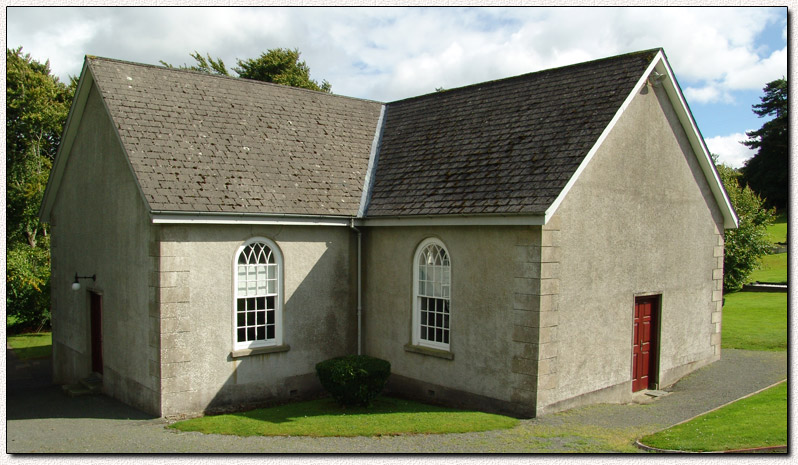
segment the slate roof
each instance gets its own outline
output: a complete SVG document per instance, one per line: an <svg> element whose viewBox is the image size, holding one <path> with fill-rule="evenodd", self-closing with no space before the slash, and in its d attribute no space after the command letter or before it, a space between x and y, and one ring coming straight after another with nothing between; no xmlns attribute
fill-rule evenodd
<svg viewBox="0 0 798 465"><path fill-rule="evenodd" d="M382 104L374 102L260 82L99 58L88 57L88 65L116 126L146 200L153 211L261 213L356 216L358 210L371 147Z"/></svg>
<svg viewBox="0 0 798 465"><path fill-rule="evenodd" d="M92 57L86 60L119 134L144 196L152 211L357 216L372 144L377 134L382 103L254 81ZM659 51L655 49L498 80L394 102L386 105L378 155L366 217L433 215L543 214L557 197Z"/></svg>
<svg viewBox="0 0 798 465"><path fill-rule="evenodd" d="M367 217L421 215L505 214L542 214L554 201L629 94L659 50L655 49L609 58L436 93L387 104L375 180L367 213Z"/></svg>

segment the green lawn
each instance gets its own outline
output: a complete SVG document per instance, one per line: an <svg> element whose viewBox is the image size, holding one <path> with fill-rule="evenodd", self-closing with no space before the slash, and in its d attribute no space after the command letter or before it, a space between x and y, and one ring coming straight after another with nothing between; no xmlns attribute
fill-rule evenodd
<svg viewBox="0 0 798 465"><path fill-rule="evenodd" d="M169 426L182 431L197 431L205 433L245 436L370 436L408 434L455 433L513 428L518 424L518 419L475 411L466 411L440 407L387 397L378 397L370 408L342 408L333 400L329 398L293 403L270 408L253 410L247 412L203 417L177 422Z"/></svg>
<svg viewBox="0 0 798 465"><path fill-rule="evenodd" d="M787 253L781 253L779 254L764 255L761 261L762 268L752 272L748 279L748 282L788 283L788 260Z"/></svg>
<svg viewBox="0 0 798 465"><path fill-rule="evenodd" d="M775 243L780 242L786 242L787 238L788 225L786 212L783 212L776 216L773 224L768 227L768 235L770 240Z"/></svg>
<svg viewBox="0 0 798 465"><path fill-rule="evenodd" d="M27 333L15 335L7 335L7 339L8 345L12 348L14 353L21 359L28 359L45 358L50 356L52 351L52 332L43 332L41 333Z"/></svg>
<svg viewBox="0 0 798 465"><path fill-rule="evenodd" d="M737 292L726 295L722 316L722 348L727 348L751 350L787 350L788 324L787 293Z"/></svg>
<svg viewBox="0 0 798 465"><path fill-rule="evenodd" d="M719 451L783 445L788 445L787 405L788 393L787 382L783 383L757 394L663 431L641 438L640 443L662 449L693 451Z"/></svg>

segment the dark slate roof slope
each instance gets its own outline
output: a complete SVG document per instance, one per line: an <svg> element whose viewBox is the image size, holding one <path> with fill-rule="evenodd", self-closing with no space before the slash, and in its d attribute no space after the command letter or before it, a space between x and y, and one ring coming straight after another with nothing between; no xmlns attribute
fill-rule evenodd
<svg viewBox="0 0 798 465"><path fill-rule="evenodd" d="M541 214L552 204L629 94L659 50L657 49L614 57L451 90L387 104L375 180L367 213L367 217L423 215L502 214Z"/></svg>
<svg viewBox="0 0 798 465"><path fill-rule="evenodd" d="M88 64L114 121L146 200L153 211L212 212L355 216L358 209L372 143L381 109L380 103L253 81L91 57Z"/></svg>

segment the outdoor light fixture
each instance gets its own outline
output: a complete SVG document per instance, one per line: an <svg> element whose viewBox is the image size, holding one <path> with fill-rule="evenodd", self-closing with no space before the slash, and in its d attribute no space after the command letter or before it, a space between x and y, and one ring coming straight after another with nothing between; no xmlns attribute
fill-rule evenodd
<svg viewBox="0 0 798 465"><path fill-rule="evenodd" d="M76 271L74 281L72 284L72 289L73 291L77 291L79 290L81 286L80 287L79 279L91 279L96 282L96 274L91 276L78 276L77 272Z"/></svg>

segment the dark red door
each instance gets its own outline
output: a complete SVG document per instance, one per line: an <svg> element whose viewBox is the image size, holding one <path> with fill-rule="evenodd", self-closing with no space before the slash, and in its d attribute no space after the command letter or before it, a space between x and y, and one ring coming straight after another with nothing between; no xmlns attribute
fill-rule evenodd
<svg viewBox="0 0 798 465"><path fill-rule="evenodd" d="M656 325L659 301L659 296L648 296L635 298L633 353L633 361L632 388L633 392L649 388L649 384L654 380L654 373L656 359L655 346Z"/></svg>
<svg viewBox="0 0 798 465"><path fill-rule="evenodd" d="M102 295L90 291L90 314L91 326L90 330L91 338L91 351L92 371L103 374L102 343Z"/></svg>

